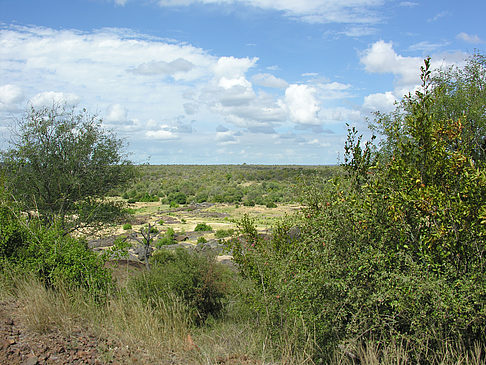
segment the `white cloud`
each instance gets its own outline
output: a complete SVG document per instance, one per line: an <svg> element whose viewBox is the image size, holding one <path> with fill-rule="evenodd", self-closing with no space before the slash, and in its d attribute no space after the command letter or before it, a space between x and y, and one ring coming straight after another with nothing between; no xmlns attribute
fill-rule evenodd
<svg viewBox="0 0 486 365"><path fill-rule="evenodd" d="M367 50L363 52L360 58L360 62L364 64L366 71L374 73L392 73L400 77L399 84L415 85L419 79L418 70L423 61L423 59L419 57L405 57L397 54L394 50L391 42L387 43L383 39L372 44Z"/></svg>
<svg viewBox="0 0 486 365"><path fill-rule="evenodd" d="M290 116L291 120L299 124L312 125L320 125L321 123L318 118L318 113L320 109L318 102L315 96L316 89L307 85L302 85L292 84L285 90L285 106Z"/></svg>
<svg viewBox="0 0 486 365"><path fill-rule="evenodd" d="M217 132L215 138L219 145L237 144L238 143L237 139L234 131L227 130L229 131L225 131Z"/></svg>
<svg viewBox="0 0 486 365"><path fill-rule="evenodd" d="M344 107L336 107L334 108L323 108L319 114L321 118L327 121L357 121L361 119L361 115L360 111L346 108Z"/></svg>
<svg viewBox="0 0 486 365"><path fill-rule="evenodd" d="M456 38L464 41L468 43L477 44L484 43L484 42L479 36L475 35L471 35L464 32L460 32L456 37Z"/></svg>
<svg viewBox="0 0 486 365"><path fill-rule="evenodd" d="M108 122L115 123L125 122L128 120L127 115L127 111L122 105L118 104L113 104L115 105L110 105L107 110L106 117L103 119Z"/></svg>
<svg viewBox="0 0 486 365"><path fill-rule="evenodd" d="M159 129L157 130L150 130L145 132L145 136L151 139L160 140L171 140L176 139L179 137L171 131L166 129Z"/></svg>
<svg viewBox="0 0 486 365"><path fill-rule="evenodd" d="M190 71L194 66L191 62L183 58L178 58L170 62L160 61L154 61L146 63L141 64L132 70L131 71L136 74L151 76L156 75L175 75L179 73L184 73Z"/></svg>
<svg viewBox="0 0 486 365"><path fill-rule="evenodd" d="M158 0L159 6L187 6L193 4L217 4L230 5L234 4L250 6L268 10L272 10L281 11L287 16L299 19L306 22L315 23L374 23L379 22L380 18L375 9L384 4L386 0L301 0L297 1L289 0Z"/></svg>
<svg viewBox="0 0 486 365"><path fill-rule="evenodd" d="M252 81L256 84L260 86L272 88L285 88L289 85L288 84L285 80L278 78L271 74L265 73L259 73L261 74L257 74L252 77Z"/></svg>
<svg viewBox="0 0 486 365"><path fill-rule="evenodd" d="M365 26L353 26L345 29L345 30L339 33L350 37L360 37L372 35L376 33L377 29L373 27Z"/></svg>
<svg viewBox="0 0 486 365"><path fill-rule="evenodd" d="M406 7L414 7L419 5L419 3L415 2L408 1L404 1L399 3L399 6Z"/></svg>
<svg viewBox="0 0 486 365"><path fill-rule="evenodd" d="M430 22L434 22L442 18L446 17L450 15L450 12L446 11L441 11L433 17L428 19L427 21Z"/></svg>
<svg viewBox="0 0 486 365"><path fill-rule="evenodd" d="M234 78L239 78L245 75L248 70L255 65L259 58L246 58L224 57L220 57L213 68L213 72L217 78L225 78L229 79Z"/></svg>
<svg viewBox="0 0 486 365"><path fill-rule="evenodd" d="M371 111L390 112L395 109L395 103L397 100L392 92L388 91L389 92L371 94L365 97L364 100L363 107Z"/></svg>
<svg viewBox="0 0 486 365"><path fill-rule="evenodd" d="M417 43L409 47L409 50L413 51L417 51L430 52L436 50L436 49L444 47L448 45L448 42L434 43L426 41L422 41L422 42Z"/></svg>
<svg viewBox="0 0 486 365"><path fill-rule="evenodd" d="M20 103L24 100L24 95L21 88L15 85L9 84L5 84L7 85L0 86L0 111L17 111Z"/></svg>
<svg viewBox="0 0 486 365"><path fill-rule="evenodd" d="M365 67L366 71L373 73L390 73L396 76L394 95L402 96L411 92L415 91L420 84L420 67L423 66L423 58L419 57L408 57L402 56L396 53L391 42L387 43L381 40L374 43L360 55L360 61ZM455 64L457 65L461 64L467 55L459 52L454 53L431 54L431 70L447 67Z"/></svg>
<svg viewBox="0 0 486 365"><path fill-rule="evenodd" d="M30 99L30 103L35 107L46 106L50 106L54 105L65 104L74 106L79 103L79 97L72 93L67 93L59 92L50 91L46 92L38 93Z"/></svg>
<svg viewBox="0 0 486 365"><path fill-rule="evenodd" d="M114 0L115 4L117 5L124 6L127 2L127 0Z"/></svg>

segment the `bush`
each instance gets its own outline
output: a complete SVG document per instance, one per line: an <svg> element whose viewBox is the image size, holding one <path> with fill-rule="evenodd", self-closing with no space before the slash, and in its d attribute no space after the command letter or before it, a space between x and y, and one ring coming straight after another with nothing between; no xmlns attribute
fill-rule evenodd
<svg viewBox="0 0 486 365"><path fill-rule="evenodd" d="M207 239L204 237L200 237L197 239L197 243L207 243Z"/></svg>
<svg viewBox="0 0 486 365"><path fill-rule="evenodd" d="M212 231L212 227L208 225L205 223L201 223L197 224L194 230L195 231Z"/></svg>
<svg viewBox="0 0 486 365"><path fill-rule="evenodd" d="M38 219L31 219L28 223L24 218L15 216L6 206L1 206L0 211L0 254L3 259L33 273L43 281L47 286L55 288L83 288L99 299L103 299L112 283L111 274L104 266L104 260L88 249L85 241L67 236L60 227L53 225L45 228Z"/></svg>
<svg viewBox="0 0 486 365"><path fill-rule="evenodd" d="M216 238L220 239L232 236L234 233L234 229L228 229L226 230L222 229L218 229L220 230L216 230L215 235Z"/></svg>
<svg viewBox="0 0 486 365"><path fill-rule="evenodd" d="M163 237L157 240L155 244L155 246L159 248L162 246L175 244L176 243L175 238L175 232L173 228L169 227Z"/></svg>
<svg viewBox="0 0 486 365"><path fill-rule="evenodd" d="M145 193L139 196L137 200L140 202L157 202L159 201L159 197L155 194L153 195L146 192Z"/></svg>
<svg viewBox="0 0 486 365"><path fill-rule="evenodd" d="M225 298L227 291L227 270L221 265L216 263L213 258L189 252L183 249L175 250L159 250L151 257L152 268L150 272L145 272L132 280L130 284L135 288L139 296L145 301L155 304L161 298L170 300L170 292L181 298L187 305L191 312L191 316L196 323L201 324L210 316L216 317L221 314L225 304Z"/></svg>
<svg viewBox="0 0 486 365"><path fill-rule="evenodd" d="M130 223L126 223L122 226L123 230L128 230L132 229L132 225Z"/></svg>
<svg viewBox="0 0 486 365"><path fill-rule="evenodd" d="M8 259L18 255L28 244L27 236L28 238L27 230L22 225L23 221L15 216L21 213L5 203L0 206L0 257Z"/></svg>
<svg viewBox="0 0 486 365"><path fill-rule="evenodd" d="M173 203L176 204L186 204L187 200L187 195L182 192L175 192L177 193L172 193L168 195L168 199L171 205Z"/></svg>

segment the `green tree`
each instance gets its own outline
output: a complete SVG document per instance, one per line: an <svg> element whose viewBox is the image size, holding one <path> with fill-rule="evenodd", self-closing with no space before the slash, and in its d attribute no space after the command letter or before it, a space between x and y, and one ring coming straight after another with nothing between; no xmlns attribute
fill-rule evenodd
<svg viewBox="0 0 486 365"><path fill-rule="evenodd" d="M49 226L57 221L66 233L82 227L87 228L96 227L121 215L123 210L121 206L106 199L108 192L126 183L132 178L134 171L124 152L124 143L112 133L102 128L101 120L84 109L80 111L57 105L51 107L31 108L19 122L18 131L14 134L10 149L2 153L2 168L6 177L8 189L27 211L35 211Z"/></svg>

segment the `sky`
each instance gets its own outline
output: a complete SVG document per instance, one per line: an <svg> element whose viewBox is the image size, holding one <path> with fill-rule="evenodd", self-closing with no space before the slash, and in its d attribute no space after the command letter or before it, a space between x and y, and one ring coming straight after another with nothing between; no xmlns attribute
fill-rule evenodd
<svg viewBox="0 0 486 365"><path fill-rule="evenodd" d="M341 162L348 125L355 126L366 136L370 135L366 127L376 111L391 112L395 103L418 86L420 68L425 57L431 56L433 68L460 67L468 56L475 52L483 53L486 45L486 28L484 24L486 1L476 0L114 0L0 0L0 148L5 150L12 139L12 130L30 107L52 106L55 102L86 109L102 118L104 127L126 140L132 161L136 163L165 164L281 164L314 165L335 164Z"/></svg>

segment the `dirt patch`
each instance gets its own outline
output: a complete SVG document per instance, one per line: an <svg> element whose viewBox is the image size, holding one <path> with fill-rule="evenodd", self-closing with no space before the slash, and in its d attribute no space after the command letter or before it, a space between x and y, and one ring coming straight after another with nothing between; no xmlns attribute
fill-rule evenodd
<svg viewBox="0 0 486 365"><path fill-rule="evenodd" d="M27 328L22 321L20 304L12 300L0 302L0 365L21 364L30 365L45 364L150 364L148 356L138 351L134 351L116 341L100 338L94 335L84 328L79 328L69 334L64 334L60 331L54 329L44 333L37 333Z"/></svg>

